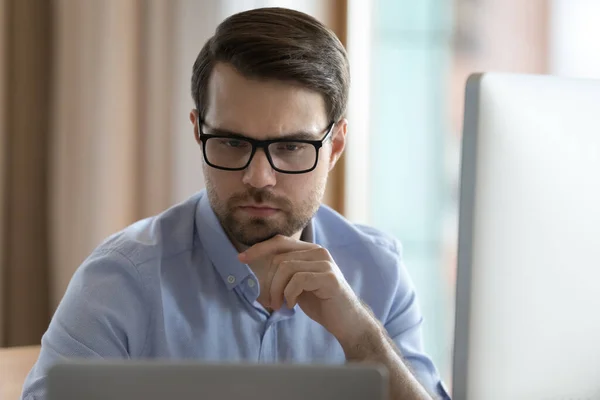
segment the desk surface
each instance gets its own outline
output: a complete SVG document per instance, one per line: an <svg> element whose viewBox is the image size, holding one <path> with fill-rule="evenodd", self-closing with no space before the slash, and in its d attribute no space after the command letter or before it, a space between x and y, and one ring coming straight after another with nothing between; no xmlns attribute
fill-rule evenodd
<svg viewBox="0 0 600 400"><path fill-rule="evenodd" d="M26 347L4 348L0 348L0 399L5 400L18 400L20 396L24 380L37 359L40 350L40 346L28 346Z"/></svg>

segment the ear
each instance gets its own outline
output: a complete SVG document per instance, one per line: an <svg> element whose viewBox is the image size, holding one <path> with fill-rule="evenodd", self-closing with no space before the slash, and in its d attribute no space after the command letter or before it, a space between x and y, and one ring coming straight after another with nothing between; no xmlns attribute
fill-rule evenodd
<svg viewBox="0 0 600 400"><path fill-rule="evenodd" d="M330 157L329 168L330 172L332 170L341 156L345 148L347 131L348 124L346 119L342 118L335 124L331 139L332 149Z"/></svg>
<svg viewBox="0 0 600 400"><path fill-rule="evenodd" d="M198 110L196 109L192 109L189 116L191 122L193 126L193 131L194 137L197 143L201 144L199 132L199 126L200 122L199 121Z"/></svg>

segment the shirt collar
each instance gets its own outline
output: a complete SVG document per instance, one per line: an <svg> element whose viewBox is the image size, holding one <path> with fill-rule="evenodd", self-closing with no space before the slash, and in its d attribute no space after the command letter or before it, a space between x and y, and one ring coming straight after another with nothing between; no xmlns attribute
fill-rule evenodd
<svg viewBox="0 0 600 400"><path fill-rule="evenodd" d="M249 267L238 260L238 253L233 245L225 233L210 204L206 191L204 190L201 194L197 207L196 214L196 227L200 240L207 255L212 262L228 289L233 289L252 273Z"/></svg>
<svg viewBox="0 0 600 400"><path fill-rule="evenodd" d="M211 206L206 190L202 190L196 211L195 221L197 230L200 240L207 255L212 262L228 289L232 290L249 276L253 275L251 269L245 264L241 263L238 259L238 252L228 238L216 216ZM302 233L301 240L308 242L314 242L314 223L312 218L309 223Z"/></svg>

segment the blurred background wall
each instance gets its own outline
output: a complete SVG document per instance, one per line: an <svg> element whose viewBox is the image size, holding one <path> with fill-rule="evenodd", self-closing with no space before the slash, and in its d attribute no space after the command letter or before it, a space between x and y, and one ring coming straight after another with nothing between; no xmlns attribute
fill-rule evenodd
<svg viewBox="0 0 600 400"><path fill-rule="evenodd" d="M330 26L348 48L353 77L348 117L350 123L347 153L333 172L325 202L356 222L368 223L394 235L403 241L405 260L417 287L425 318L425 343L446 381L450 382L452 341L458 181L464 83L470 72L489 70L600 78L600 2L592 0L222 0L0 0L0 346L37 344L76 267L107 235L184 199L203 187L200 152L193 138L187 115L193 106L189 91L191 68L197 53L222 19L241 10L264 6L286 6L312 14Z"/></svg>

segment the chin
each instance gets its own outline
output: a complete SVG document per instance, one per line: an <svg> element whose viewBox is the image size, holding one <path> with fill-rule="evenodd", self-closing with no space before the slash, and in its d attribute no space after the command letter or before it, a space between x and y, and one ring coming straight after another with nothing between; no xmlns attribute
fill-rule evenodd
<svg viewBox="0 0 600 400"><path fill-rule="evenodd" d="M242 237L243 240L239 240L239 242L245 246L250 247L251 247L257 244L268 240L276 236L276 233L275 235L267 236L260 236L262 237L256 236L251 238L249 237Z"/></svg>
<svg viewBox="0 0 600 400"><path fill-rule="evenodd" d="M270 239L278 235L282 235L285 233L280 230L273 228L268 227L263 225L261 226L257 224L244 224L247 226L240 231L236 232L234 236L238 242L250 247L256 244Z"/></svg>
<svg viewBox="0 0 600 400"><path fill-rule="evenodd" d="M258 243L263 242L279 235L290 237L303 229L310 220L310 218L299 218L299 216L290 215L282 213L266 217L252 217L231 213L224 220L222 224L228 234L233 241L246 246L250 247Z"/></svg>

